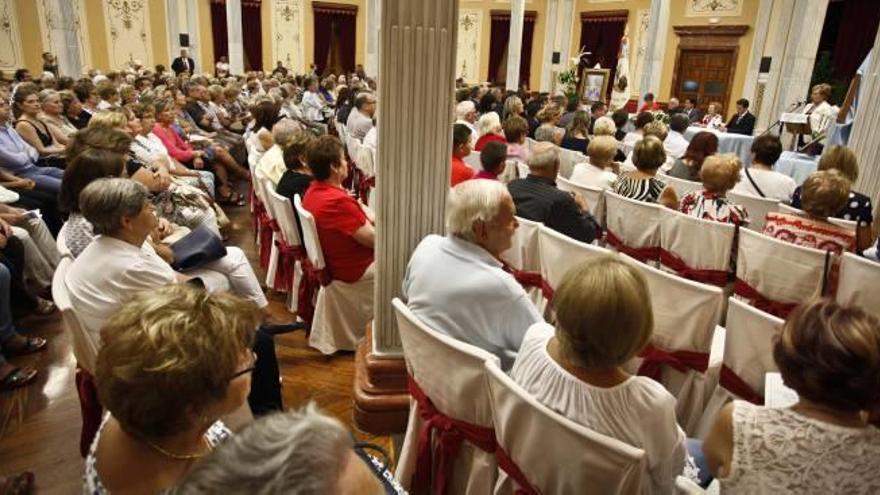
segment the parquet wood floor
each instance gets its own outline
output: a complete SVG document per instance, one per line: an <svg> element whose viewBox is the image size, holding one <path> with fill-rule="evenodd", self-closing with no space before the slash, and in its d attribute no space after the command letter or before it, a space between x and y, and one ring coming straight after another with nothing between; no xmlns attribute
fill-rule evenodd
<svg viewBox="0 0 880 495"><path fill-rule="evenodd" d="M36 383L14 392L0 392L0 476L27 470L35 472L39 494L80 494L83 465L78 448L81 419L78 399L74 385L74 360L69 336L63 330L58 312L50 316L41 318L32 317L19 322L19 327L49 340L48 351L33 355L12 359L13 364L35 366L41 373ZM299 408L313 400L324 411L336 417L354 430L352 423L354 364L354 353L345 353L328 357L310 348L303 332L276 336L276 351L283 380L282 391L285 408ZM229 245L237 245L244 250L262 281L265 276L259 271L249 211L245 207L226 210L232 222ZM274 294L270 296L272 314L283 320L292 319L285 307L283 295ZM378 444L393 454L390 437L379 437L355 431L357 439Z"/></svg>

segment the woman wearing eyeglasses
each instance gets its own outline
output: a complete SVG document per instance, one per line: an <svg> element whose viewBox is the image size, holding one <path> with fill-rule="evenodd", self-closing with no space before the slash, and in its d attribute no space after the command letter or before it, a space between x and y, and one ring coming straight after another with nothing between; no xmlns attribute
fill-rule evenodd
<svg viewBox="0 0 880 495"><path fill-rule="evenodd" d="M255 357L250 348L261 315L255 305L228 294L212 294L184 284L175 284L139 294L125 304L107 322L100 333L103 344L96 362L96 382L100 402L109 411L87 457L84 492L91 494L120 493L161 493L172 487L203 457L231 433L220 420L243 405L251 388L251 375L255 368Z"/></svg>

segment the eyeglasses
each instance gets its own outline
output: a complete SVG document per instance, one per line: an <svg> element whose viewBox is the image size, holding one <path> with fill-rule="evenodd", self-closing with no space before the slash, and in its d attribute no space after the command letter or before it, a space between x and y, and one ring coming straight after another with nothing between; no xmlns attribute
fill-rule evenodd
<svg viewBox="0 0 880 495"><path fill-rule="evenodd" d="M252 357L251 365L246 368L235 373L230 377L230 381L231 381L241 376L251 373L255 370L255 364L257 360L257 355L251 351L250 353Z"/></svg>

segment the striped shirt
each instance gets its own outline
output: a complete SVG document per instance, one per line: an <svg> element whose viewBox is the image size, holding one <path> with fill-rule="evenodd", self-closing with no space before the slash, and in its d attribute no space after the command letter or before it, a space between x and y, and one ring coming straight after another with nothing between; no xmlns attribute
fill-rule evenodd
<svg viewBox="0 0 880 495"><path fill-rule="evenodd" d="M614 192L622 196L640 201L651 203L657 203L660 195L666 186L664 182L655 177L645 178L634 178L628 175L621 175L613 185L612 188Z"/></svg>

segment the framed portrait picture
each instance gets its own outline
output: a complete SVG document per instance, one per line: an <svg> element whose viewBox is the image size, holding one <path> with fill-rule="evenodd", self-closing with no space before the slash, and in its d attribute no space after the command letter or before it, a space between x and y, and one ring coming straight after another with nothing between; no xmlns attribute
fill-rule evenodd
<svg viewBox="0 0 880 495"><path fill-rule="evenodd" d="M606 69L584 68L581 73L579 94L582 100L590 103L600 101L605 103L610 77L610 69Z"/></svg>

